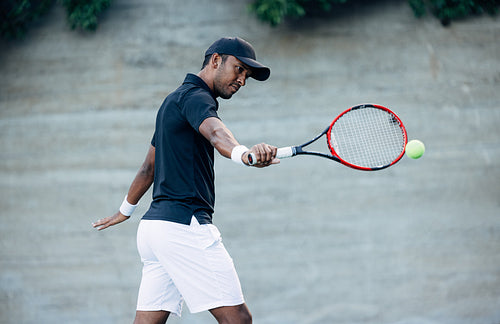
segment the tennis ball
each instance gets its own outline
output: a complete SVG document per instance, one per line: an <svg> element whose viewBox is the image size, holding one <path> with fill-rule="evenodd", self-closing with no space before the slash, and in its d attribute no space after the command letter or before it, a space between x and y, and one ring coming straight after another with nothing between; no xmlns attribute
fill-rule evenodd
<svg viewBox="0 0 500 324"><path fill-rule="evenodd" d="M424 153L425 151L425 147L423 143L421 141L417 140L411 140L406 144L405 151L407 156L413 159L417 159L421 157Z"/></svg>

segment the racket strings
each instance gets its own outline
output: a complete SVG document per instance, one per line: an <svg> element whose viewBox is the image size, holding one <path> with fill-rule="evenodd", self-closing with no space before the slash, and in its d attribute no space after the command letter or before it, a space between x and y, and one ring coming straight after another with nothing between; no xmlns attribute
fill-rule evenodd
<svg viewBox="0 0 500 324"><path fill-rule="evenodd" d="M347 162L361 167L372 168L377 168L389 165L397 159L404 150L405 140L404 132L399 121L394 115L387 111L373 107L367 107L351 110L340 117L332 126L328 135L330 136L331 149L343 160Z"/></svg>

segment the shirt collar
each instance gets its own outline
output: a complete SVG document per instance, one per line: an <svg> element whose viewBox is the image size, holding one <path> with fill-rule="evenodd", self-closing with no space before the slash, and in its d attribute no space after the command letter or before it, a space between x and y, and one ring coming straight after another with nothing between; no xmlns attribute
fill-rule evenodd
<svg viewBox="0 0 500 324"><path fill-rule="evenodd" d="M184 81L183 84L190 83L198 86L208 91L214 99L215 101L217 98L215 95L206 83L198 76L194 74L188 73L186 76Z"/></svg>

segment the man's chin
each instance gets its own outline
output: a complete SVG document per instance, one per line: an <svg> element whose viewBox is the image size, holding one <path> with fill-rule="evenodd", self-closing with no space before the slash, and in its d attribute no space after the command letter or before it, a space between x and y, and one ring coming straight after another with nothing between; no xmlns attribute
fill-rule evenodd
<svg viewBox="0 0 500 324"><path fill-rule="evenodd" d="M219 96L223 99L230 99L233 95L235 93L226 93L224 94L220 94Z"/></svg>

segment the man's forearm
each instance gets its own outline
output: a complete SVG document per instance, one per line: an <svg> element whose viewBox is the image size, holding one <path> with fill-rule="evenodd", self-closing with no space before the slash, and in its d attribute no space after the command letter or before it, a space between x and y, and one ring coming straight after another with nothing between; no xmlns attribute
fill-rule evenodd
<svg viewBox="0 0 500 324"><path fill-rule="evenodd" d="M212 117L205 119L200 126L200 132L217 150L221 155L227 158L231 158L231 152L234 147L238 145L238 143L229 129L217 118Z"/></svg>
<svg viewBox="0 0 500 324"><path fill-rule="evenodd" d="M210 139L211 143L217 150L221 155L227 158L231 158L231 154L232 150L235 146L239 145L238 143L232 134L226 127L220 127L213 130L212 135Z"/></svg>
<svg viewBox="0 0 500 324"><path fill-rule="evenodd" d="M140 169L136 176L129 189L127 198L128 202L134 205L137 204L142 197L147 191L153 183L153 179L154 178L150 177L141 170Z"/></svg>
<svg viewBox="0 0 500 324"><path fill-rule="evenodd" d="M137 173L129 189L127 199L129 203L134 205L137 204L144 194L145 194L152 184L154 180L154 167L155 149L152 145L148 152L148 154L143 164Z"/></svg>

